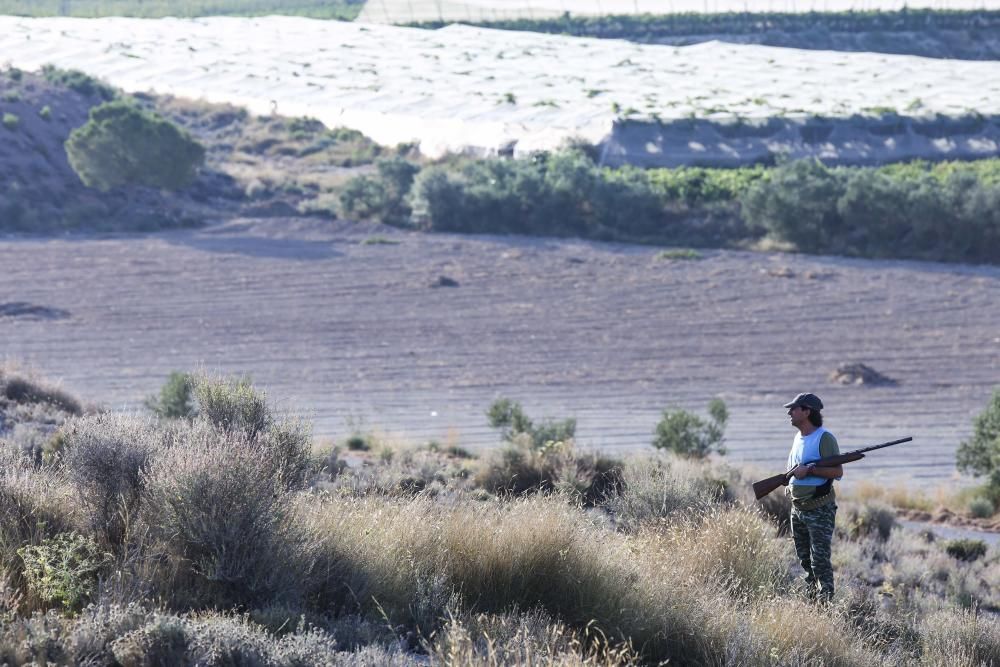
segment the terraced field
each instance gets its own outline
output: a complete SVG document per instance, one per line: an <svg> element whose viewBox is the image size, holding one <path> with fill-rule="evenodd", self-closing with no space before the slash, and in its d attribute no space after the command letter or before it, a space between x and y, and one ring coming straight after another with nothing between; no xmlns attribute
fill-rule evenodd
<svg viewBox="0 0 1000 667"><path fill-rule="evenodd" d="M342 437L358 425L418 443L432 438L482 448L498 442L483 416L489 402L501 395L519 399L532 416L577 417L580 444L611 450L646 448L660 411L669 404L700 411L714 395L724 397L732 413L728 436L731 459L780 469L792 433L780 404L799 391L814 390L826 400L828 423L847 448L912 434L916 441L851 467L853 480L891 472L893 478L948 483L953 474L953 452L1000 379L1000 268L705 250L700 260L663 260L654 248L538 239L409 234L395 230L309 220L241 220L201 230L138 236L0 240L0 336L4 357L24 362L92 400L120 409L136 409L144 396L156 390L171 370L203 367L228 373L247 372L281 404L303 410L321 437ZM847 386L830 383L829 374L842 362L863 362L898 381L897 386Z"/></svg>

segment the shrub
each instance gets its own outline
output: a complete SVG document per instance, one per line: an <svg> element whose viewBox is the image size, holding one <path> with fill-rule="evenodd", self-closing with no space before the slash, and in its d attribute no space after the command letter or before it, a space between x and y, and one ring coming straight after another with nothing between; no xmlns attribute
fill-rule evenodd
<svg viewBox="0 0 1000 667"><path fill-rule="evenodd" d="M620 487L615 494L610 495L603 505L610 512L619 526L631 531L660 519L692 512L703 513L723 498L723 484L706 476L710 469L689 458L631 459L624 465Z"/></svg>
<svg viewBox="0 0 1000 667"><path fill-rule="evenodd" d="M859 508L852 506L846 514L846 519L841 524L849 537L853 540L868 536L874 536L883 541L887 540L896 524L895 512L892 508L878 503L868 503Z"/></svg>
<svg viewBox="0 0 1000 667"><path fill-rule="evenodd" d="M975 518L989 518L994 514L995 510L994 502L988 498L982 497L973 497L968 504L968 510L970 515Z"/></svg>
<svg viewBox="0 0 1000 667"><path fill-rule="evenodd" d="M82 413L83 409L78 399L67 392L38 379L13 372L0 370L0 387L5 398L15 403L24 404L44 404L70 415L78 415Z"/></svg>
<svg viewBox="0 0 1000 667"><path fill-rule="evenodd" d="M204 160L205 149L181 129L157 115L143 111L129 101L119 100L105 103L90 109L88 122L71 133L65 144L70 164L85 185L104 191L130 184L173 190L185 187L194 179L197 170Z"/></svg>
<svg viewBox="0 0 1000 667"><path fill-rule="evenodd" d="M980 475L988 476L990 486L995 493L1000 492L1000 389L996 389L983 412L975 418L973 436L959 445L956 454L957 467L964 472Z"/></svg>
<svg viewBox="0 0 1000 667"><path fill-rule="evenodd" d="M920 623L922 656L922 664L935 665L987 665L1000 664L1000 621L979 611L957 610L948 609L932 613Z"/></svg>
<svg viewBox="0 0 1000 667"><path fill-rule="evenodd" d="M343 188L340 194L341 212L347 216L363 219L377 219L385 223L399 225L408 223L411 210L405 200L420 169L418 165L399 157L378 160L376 164L378 176L374 178L364 175L353 178Z"/></svg>
<svg viewBox="0 0 1000 667"><path fill-rule="evenodd" d="M45 65L42 69L43 76L51 84L68 88L86 97L95 97L106 102L115 99L116 93L114 89L100 81L78 70L61 69L51 65Z"/></svg>
<svg viewBox="0 0 1000 667"><path fill-rule="evenodd" d="M39 111L39 117L46 121L51 120L52 116L51 107L48 105L44 105Z"/></svg>
<svg viewBox="0 0 1000 667"><path fill-rule="evenodd" d="M144 406L160 418L192 418L195 414L195 408L193 402L193 387L192 378L190 374L175 371L170 373L158 396L151 396L146 399Z"/></svg>
<svg viewBox="0 0 1000 667"><path fill-rule="evenodd" d="M778 238L794 243L799 249L808 252L835 252L842 232L840 218L837 213L836 204L844 189L844 180L840 173L823 166L818 160L802 160L785 164L774 169L769 178L756 181L741 197L742 210L749 224L765 229Z"/></svg>
<svg viewBox="0 0 1000 667"><path fill-rule="evenodd" d="M65 428L64 459L69 476L87 516L90 527L99 538L103 547L119 553L131 536L129 532L135 528L144 494L146 478L155 449L164 439L151 422L124 415L105 414L76 420Z"/></svg>
<svg viewBox="0 0 1000 667"><path fill-rule="evenodd" d="M2 124L7 130L14 131L20 126L20 118L15 114L8 112L4 112L2 119Z"/></svg>
<svg viewBox="0 0 1000 667"><path fill-rule="evenodd" d="M31 463L14 453L0 449L0 570L4 570L17 580L23 569L23 561L16 551L25 545L40 544L44 539L75 529L76 503L63 471L48 467L35 470Z"/></svg>
<svg viewBox="0 0 1000 667"><path fill-rule="evenodd" d="M258 606L275 601L296 601L301 595L305 565L296 559L300 542L291 520L291 507L285 483L275 473L272 454L261 441L248 440L244 434L194 433L177 443L154 460L148 475L148 524L177 570L160 572L159 593L181 606L228 608L234 605Z"/></svg>
<svg viewBox="0 0 1000 667"><path fill-rule="evenodd" d="M571 440L575 436L576 420L571 418L562 421L548 420L536 425L524 412L519 403L506 398L499 398L491 405L487 413L490 426L501 430L502 438L508 442L523 442L533 449L541 449L549 443L557 443Z"/></svg>
<svg viewBox="0 0 1000 667"><path fill-rule="evenodd" d="M692 413L681 409L664 411L662 418L656 427L653 446L659 449L667 449L683 456L702 459L714 450L723 455L725 451L723 446L725 425L728 420L728 411L722 399L712 399L708 408L710 418L705 420Z"/></svg>
<svg viewBox="0 0 1000 667"><path fill-rule="evenodd" d="M310 434L303 424L291 419L275 417L269 406L265 394L257 391L246 377L233 380L197 375L191 379L199 417L220 431L233 435L258 448L264 456L261 465L267 466L278 483L289 491L303 487L310 463Z"/></svg>
<svg viewBox="0 0 1000 667"><path fill-rule="evenodd" d="M961 538L948 541L945 547L946 553L956 559L968 562L972 562L984 556L987 550L987 546L984 541L976 539Z"/></svg>
<svg viewBox="0 0 1000 667"><path fill-rule="evenodd" d="M24 563L24 576L31 590L42 600L60 605L67 610L77 610L94 593L98 573L109 563L109 556L101 552L93 540L77 533L61 533L51 538L43 540L41 544L22 547L18 552Z"/></svg>

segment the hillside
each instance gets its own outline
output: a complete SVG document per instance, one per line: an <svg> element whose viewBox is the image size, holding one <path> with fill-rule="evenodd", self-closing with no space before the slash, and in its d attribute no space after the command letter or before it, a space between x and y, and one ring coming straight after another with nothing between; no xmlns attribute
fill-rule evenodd
<svg viewBox="0 0 1000 667"><path fill-rule="evenodd" d="M295 215L317 209L329 216L329 190L380 155L393 155L354 130L330 131L317 121L276 116L255 117L240 108L144 94L130 96L80 72L47 67L36 73L10 68L0 71L0 114L4 121L0 146L0 232L54 233L80 229L107 231L144 231L197 225L238 215ZM206 162L193 184L176 193L137 186L119 187L105 193L85 186L69 164L64 144L72 131L86 123L90 109L115 98L128 98L141 107L167 118L192 135L206 150Z"/></svg>

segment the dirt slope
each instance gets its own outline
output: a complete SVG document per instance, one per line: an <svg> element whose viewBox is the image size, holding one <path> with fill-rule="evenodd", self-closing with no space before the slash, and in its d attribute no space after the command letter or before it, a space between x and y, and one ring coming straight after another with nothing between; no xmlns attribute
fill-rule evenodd
<svg viewBox="0 0 1000 667"><path fill-rule="evenodd" d="M828 403L828 423L848 448L912 434L917 439L904 450L889 450L852 468L854 480L889 471L893 478L945 482L952 476L954 450L1000 380L1000 268L711 251L695 261L657 259L658 249L570 241L416 234L303 219L244 220L218 227L135 237L0 240L0 303L18 302L43 308L10 308L0 321L4 357L23 360L90 400L129 410L158 388L171 370L196 368L249 373L286 407L302 408L320 436L345 436L353 425L381 429L417 442L432 438L475 447L495 444L497 436L485 426L485 408L499 394L519 399L532 416L578 417L580 443L609 449L646 447L661 409L670 404L700 411L717 394L731 407L730 458L780 469L791 432L780 404L799 391L814 390ZM834 383L828 378L842 363L863 363L896 381L895 385L871 386Z"/></svg>

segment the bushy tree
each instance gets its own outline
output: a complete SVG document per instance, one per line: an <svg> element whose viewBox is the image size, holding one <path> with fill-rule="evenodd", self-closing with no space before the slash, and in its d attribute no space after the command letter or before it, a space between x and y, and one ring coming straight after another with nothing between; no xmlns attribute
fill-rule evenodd
<svg viewBox="0 0 1000 667"><path fill-rule="evenodd" d="M964 472L987 477L990 489L1000 496L1000 388L993 392L992 399L983 412L974 419L974 431L972 437L959 445L956 455L957 467Z"/></svg>
<svg viewBox="0 0 1000 667"><path fill-rule="evenodd" d="M656 427L653 446L659 449L668 449L680 455L693 458L704 458L714 450L721 454L726 453L723 446L725 426L728 420L728 409L721 399L715 398L708 405L709 419L704 419L695 414L682 409L670 409L664 410L662 418Z"/></svg>
<svg viewBox="0 0 1000 667"><path fill-rule="evenodd" d="M142 110L128 100L116 100L93 107L90 111L88 122L71 133L65 145L70 164L86 186L105 191L125 185L139 185L170 190L180 189L192 181L205 156L205 149L185 132L162 117Z"/></svg>

